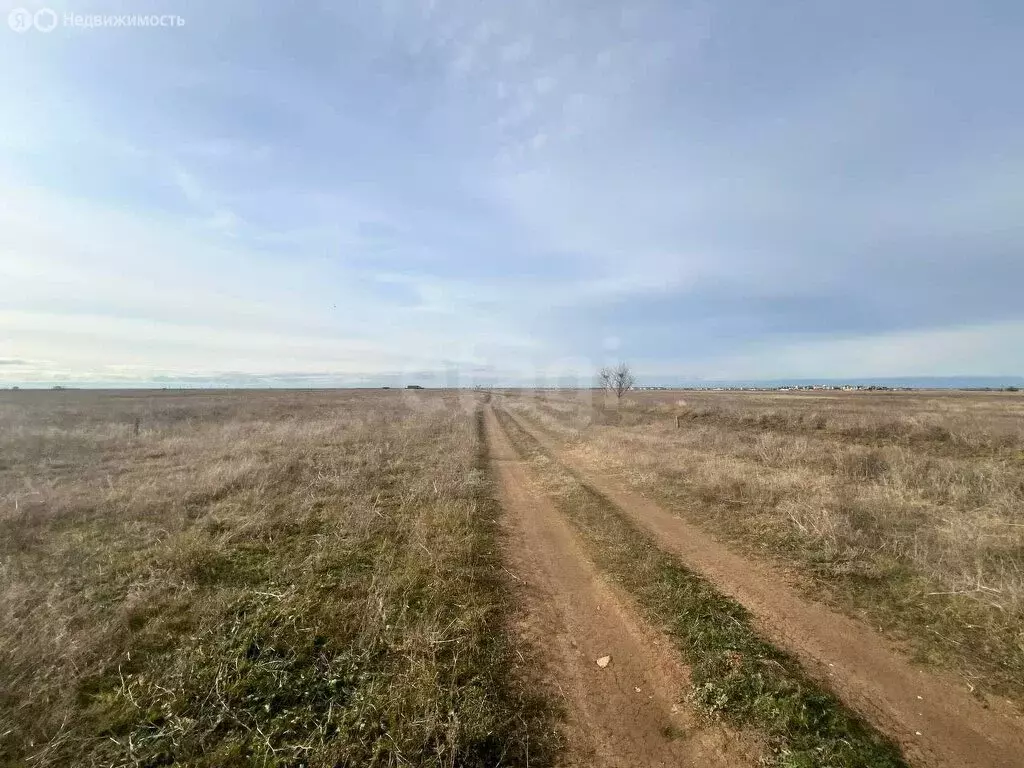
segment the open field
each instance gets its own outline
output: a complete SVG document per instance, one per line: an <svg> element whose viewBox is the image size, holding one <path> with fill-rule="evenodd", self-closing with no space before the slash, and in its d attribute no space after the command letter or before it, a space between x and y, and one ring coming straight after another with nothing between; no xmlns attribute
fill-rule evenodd
<svg viewBox="0 0 1024 768"><path fill-rule="evenodd" d="M495 505L488 491L474 406L453 396L341 392L269 393L153 393L5 392L0 408L0 765L43 765L545 765L557 744L546 703L519 675L525 657L504 630L511 608L498 559Z"/></svg>
<svg viewBox="0 0 1024 768"><path fill-rule="evenodd" d="M1013 766L1024 748L1020 717L1022 460L1021 400L1010 396L894 395L793 396L644 393L616 408L586 393L398 391L271 392L9 392L0 401L0 765L609 766ZM919 673L907 653L936 673Z"/></svg>
<svg viewBox="0 0 1024 768"><path fill-rule="evenodd" d="M1017 393L907 392L787 392L633 392L620 408L591 391L506 397L507 407L565 443L572 459L653 499L740 550L785 564L810 592L888 631L921 659L957 674L967 689L1024 701L1024 395Z"/></svg>

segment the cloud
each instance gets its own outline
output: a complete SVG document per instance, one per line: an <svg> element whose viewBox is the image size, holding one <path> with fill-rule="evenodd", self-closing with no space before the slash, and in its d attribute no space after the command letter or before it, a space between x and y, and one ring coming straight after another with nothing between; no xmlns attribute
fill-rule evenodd
<svg viewBox="0 0 1024 768"><path fill-rule="evenodd" d="M199 211L203 221L212 228L228 235L234 236L244 223L237 214L216 200L216 196L202 185L197 178L181 167L176 167L173 173L175 183L188 203Z"/></svg>
<svg viewBox="0 0 1024 768"><path fill-rule="evenodd" d="M925 5L866 4L803 9L642 0L636 4L455 2L312 4L301 13L281 9L253 17L235 3L191 9L181 30L75 30L55 37L11 36L0 50L0 65L20 78L0 85L0 192L6 204L0 215L0 355L25 365L5 365L2 376L145 377L355 377L400 371L492 370L509 380L582 375L612 354L643 362L647 370L750 378L799 372L823 376L857 367L875 374L994 372L1013 366L1024 312L1016 287L1024 282L1024 111L1004 76L1024 63L1014 32L1024 18L1016 6L934 13Z"/></svg>
<svg viewBox="0 0 1024 768"><path fill-rule="evenodd" d="M822 376L823 370L833 377L886 377L897 371L906 376L944 376L966 371L975 376L1012 377L1024 370L1024 321L1016 321L945 329L933 329L803 341L761 347L741 355L710 360L704 369L709 378L733 379L748 377L751 371L756 371L764 378L810 378Z"/></svg>

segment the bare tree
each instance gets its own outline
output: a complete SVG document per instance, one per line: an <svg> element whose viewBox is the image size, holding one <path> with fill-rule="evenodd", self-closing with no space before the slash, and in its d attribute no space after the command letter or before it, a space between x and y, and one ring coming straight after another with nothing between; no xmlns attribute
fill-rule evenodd
<svg viewBox="0 0 1024 768"><path fill-rule="evenodd" d="M615 394L617 401L621 401L622 396L635 387L635 379L627 363L620 363L613 367L604 367L599 372L599 377L602 387L606 390Z"/></svg>

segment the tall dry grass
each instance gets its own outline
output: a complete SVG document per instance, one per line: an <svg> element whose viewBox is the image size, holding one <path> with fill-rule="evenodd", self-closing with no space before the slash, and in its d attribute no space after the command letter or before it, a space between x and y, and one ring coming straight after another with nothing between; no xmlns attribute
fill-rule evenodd
<svg viewBox="0 0 1024 768"><path fill-rule="evenodd" d="M1024 702L1024 395L1007 393L813 393L643 392L622 408L611 408L590 393L548 393L539 397L507 397L508 407L568 441L576 457L623 480L752 553L776 558L799 569L811 589L907 640L922 657L957 671L972 689L1001 692Z"/></svg>
<svg viewBox="0 0 1024 768"><path fill-rule="evenodd" d="M15 392L0 398L0 765L455 765L546 764L555 747L547 704L522 675L521 655L504 630L511 608L499 571L496 511L484 470L481 438L471 405L449 396L396 393L157 393Z"/></svg>

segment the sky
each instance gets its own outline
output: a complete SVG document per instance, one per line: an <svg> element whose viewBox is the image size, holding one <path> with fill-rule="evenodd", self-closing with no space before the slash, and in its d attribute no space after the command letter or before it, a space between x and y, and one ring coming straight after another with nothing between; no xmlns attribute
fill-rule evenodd
<svg viewBox="0 0 1024 768"><path fill-rule="evenodd" d="M624 359L644 381L1024 374L1024 3L834 0L795 2L360 0L303 2L151 0L52 3L0 0L0 12L54 10L55 29L0 30L0 384L65 383L308 386L421 381L465 384L590 380L597 367ZM72 16L174 15L169 26L75 26Z"/></svg>

